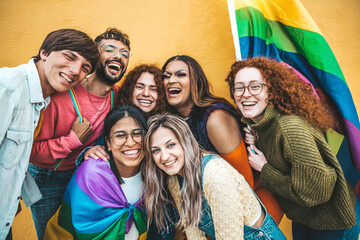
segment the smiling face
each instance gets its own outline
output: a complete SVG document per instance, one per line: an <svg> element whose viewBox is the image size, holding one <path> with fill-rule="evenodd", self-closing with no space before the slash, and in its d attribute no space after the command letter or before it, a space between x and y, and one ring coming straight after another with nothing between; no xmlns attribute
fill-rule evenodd
<svg viewBox="0 0 360 240"><path fill-rule="evenodd" d="M169 104L177 110L186 108L187 109L191 109L193 105L193 101L191 95L191 84L188 65L182 61L178 60L174 60L167 65L163 76L164 80L163 82L166 93L166 97Z"/></svg>
<svg viewBox="0 0 360 240"><path fill-rule="evenodd" d="M124 74L127 68L129 60L125 58L123 54L119 51L123 50L121 49L128 50L130 49L120 41L112 39L104 39L99 43L100 59L100 65L96 71L96 75L106 84L111 86L120 80ZM115 55L112 51L116 48ZM110 50L106 50L108 46Z"/></svg>
<svg viewBox="0 0 360 240"><path fill-rule="evenodd" d="M53 51L49 54L46 54L43 49L40 53L40 57L43 64L43 69L41 73L39 71L40 79L42 84L43 92L47 94L51 94L55 92L64 92L75 85L79 82L83 80L91 71L92 67L91 63L78 53L74 51L69 50Z"/></svg>
<svg viewBox="0 0 360 240"><path fill-rule="evenodd" d="M140 76L137 81L133 91L132 98L132 103L140 108L145 112L147 113L151 111L155 108L157 99L158 99L158 94L156 85L153 74L147 72L143 72Z"/></svg>
<svg viewBox="0 0 360 240"><path fill-rule="evenodd" d="M132 133L137 132L140 128L134 119L130 117L124 117L113 125L110 131L110 138L106 140L107 145L108 149L112 154L115 163L119 171L120 175L124 177L128 177L129 173L137 172L137 170L144 156L144 152L142 148L142 141L136 142L131 135ZM115 144L115 137L120 136L124 136L124 134L127 134L125 142L121 145ZM137 138L134 136L135 140Z"/></svg>
<svg viewBox="0 0 360 240"><path fill-rule="evenodd" d="M237 106L241 112L244 117L250 119L256 123L262 120L264 115L265 110L267 105L267 100L268 96L267 87L263 85L263 89L261 93L255 96L249 93L248 89L246 89L243 95L238 97L234 96L235 101ZM259 70L255 68L242 68L236 75L234 82L234 86L248 86L253 83L261 83L266 84L266 83L261 74Z"/></svg>
<svg viewBox="0 0 360 240"><path fill-rule="evenodd" d="M156 165L168 175L174 175L179 174L177 175L183 176L183 170L185 159L184 150L174 132L168 128L160 127L151 135L150 142L152 157Z"/></svg>

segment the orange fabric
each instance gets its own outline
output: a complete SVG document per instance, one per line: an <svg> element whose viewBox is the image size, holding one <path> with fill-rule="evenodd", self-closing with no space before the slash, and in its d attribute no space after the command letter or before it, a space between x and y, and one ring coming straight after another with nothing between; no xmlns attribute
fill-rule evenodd
<svg viewBox="0 0 360 240"><path fill-rule="evenodd" d="M243 139L241 139L241 142L239 146L232 152L228 154L221 154L219 155L223 158L235 168L239 173L243 175L245 179L251 187L252 189L254 186L254 179L253 175L252 170L249 164L248 159L247 153Z"/></svg>
<svg viewBox="0 0 360 240"><path fill-rule="evenodd" d="M38 124L34 131L34 138L33 138L35 142L37 136L39 135L41 129L42 121L43 123L44 113L44 107L42 110L41 108L40 115L39 119Z"/></svg>
<svg viewBox="0 0 360 240"><path fill-rule="evenodd" d="M284 215L284 213L281 209L274 196L271 192L260 186L260 175L256 174L254 178L254 191L265 207L270 215L274 218L278 225Z"/></svg>

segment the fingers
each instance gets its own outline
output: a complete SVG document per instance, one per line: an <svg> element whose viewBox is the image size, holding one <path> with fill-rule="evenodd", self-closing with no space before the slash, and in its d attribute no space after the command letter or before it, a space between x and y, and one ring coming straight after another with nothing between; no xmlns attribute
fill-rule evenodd
<svg viewBox="0 0 360 240"><path fill-rule="evenodd" d="M251 134L251 130L250 130L246 127L244 127L244 132L250 134Z"/></svg>
<svg viewBox="0 0 360 240"><path fill-rule="evenodd" d="M256 154L263 156L264 156L263 152L258 149L254 144L253 147L253 148Z"/></svg>
<svg viewBox="0 0 360 240"><path fill-rule="evenodd" d="M90 157L96 160L100 159L99 158L105 161L107 161L109 158L109 156L105 150L106 149L102 146L98 145L94 147L85 152L84 159L86 160Z"/></svg>

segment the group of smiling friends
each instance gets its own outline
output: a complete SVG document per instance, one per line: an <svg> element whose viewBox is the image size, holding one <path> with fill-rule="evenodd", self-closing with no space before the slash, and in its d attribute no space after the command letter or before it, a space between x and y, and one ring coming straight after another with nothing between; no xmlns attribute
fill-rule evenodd
<svg viewBox="0 0 360 240"><path fill-rule="evenodd" d="M99 53L99 64L74 82L70 74L60 72L57 77L67 86L62 89L57 88L40 119L39 127L33 142L28 170L39 188L42 198L30 206L38 239L264 239L286 239L278 225L284 214L292 221L293 239L357 239L360 231L360 213L359 202L354 189L345 178L337 158L327 143L323 133L331 128L341 133L342 129L332 111L325 106L311 85L303 81L288 65L263 57L234 62L225 80L228 84L230 94L237 108L223 98L215 96L200 64L190 56L180 55L169 58L161 69L153 65L144 64L137 66L127 74L120 88L117 84L126 72L131 54L129 36L114 28L110 28L94 40ZM63 49L39 49L47 58L54 52L68 51L76 56L76 50L68 46ZM74 61L66 54L62 56L71 65ZM83 64L77 70L84 71ZM48 58L44 64L51 64Z"/></svg>

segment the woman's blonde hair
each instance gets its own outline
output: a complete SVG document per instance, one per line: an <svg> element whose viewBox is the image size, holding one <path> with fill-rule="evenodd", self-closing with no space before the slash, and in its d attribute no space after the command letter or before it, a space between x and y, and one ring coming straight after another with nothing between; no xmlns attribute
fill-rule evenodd
<svg viewBox="0 0 360 240"><path fill-rule="evenodd" d="M171 220L166 208L166 202L169 201L168 197L169 193L167 183L168 175L163 171L157 167L152 157L151 146L151 137L154 132L161 127L169 129L175 134L183 149L185 161L183 169L184 178L181 193L182 202L181 204L180 219L176 224L177 227L197 226L201 219L202 194L201 185L201 164L203 153L187 124L182 118L174 115L166 114L158 114L149 118L148 123L149 129L144 141L146 154L146 161L143 169L145 178L144 183L146 189L145 194L145 205L148 215L148 222L155 220L158 230L164 227L164 218ZM181 224L185 222L184 226Z"/></svg>

